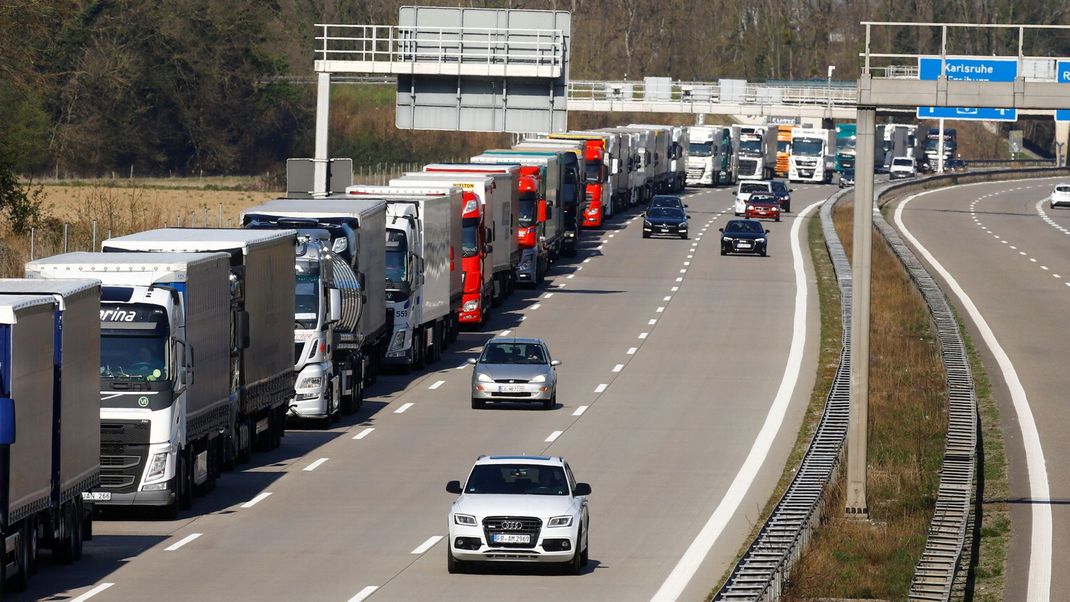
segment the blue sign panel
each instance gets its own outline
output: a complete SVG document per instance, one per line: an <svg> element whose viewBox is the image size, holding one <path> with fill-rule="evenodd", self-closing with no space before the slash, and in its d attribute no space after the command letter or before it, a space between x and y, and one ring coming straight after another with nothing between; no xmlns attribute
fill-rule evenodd
<svg viewBox="0 0 1070 602"><path fill-rule="evenodd" d="M1055 121L1070 121L1070 110L1055 110Z"/></svg>
<svg viewBox="0 0 1070 602"><path fill-rule="evenodd" d="M944 62L944 72L949 80L995 82L1013 82L1017 75L1018 60L988 59L946 58ZM941 73L941 59L937 57L919 57L919 80L937 80Z"/></svg>
<svg viewBox="0 0 1070 602"><path fill-rule="evenodd" d="M981 120L988 121L1017 121L1017 109L986 108L940 107L918 107L917 112L917 119Z"/></svg>
<svg viewBox="0 0 1070 602"><path fill-rule="evenodd" d="M1057 83L1070 83L1070 61L1057 61Z"/></svg>

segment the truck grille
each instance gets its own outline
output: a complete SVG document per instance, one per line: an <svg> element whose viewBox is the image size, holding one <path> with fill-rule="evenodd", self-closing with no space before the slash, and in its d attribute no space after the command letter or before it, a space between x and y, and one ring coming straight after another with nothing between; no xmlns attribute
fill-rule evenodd
<svg viewBox="0 0 1070 602"><path fill-rule="evenodd" d="M100 452L101 474L101 488L114 493L134 493L137 489L137 482L146 466L151 425L148 421L112 421L101 423L101 448Z"/></svg>
<svg viewBox="0 0 1070 602"><path fill-rule="evenodd" d="M758 170L759 162L754 159L739 159L739 170L740 174L749 175L755 175Z"/></svg>
<svg viewBox="0 0 1070 602"><path fill-rule="evenodd" d="M541 519L534 517L497 516L484 518L483 525L488 546L503 548L534 548L538 542L542 524ZM492 533L525 534L530 536L528 544L492 543Z"/></svg>

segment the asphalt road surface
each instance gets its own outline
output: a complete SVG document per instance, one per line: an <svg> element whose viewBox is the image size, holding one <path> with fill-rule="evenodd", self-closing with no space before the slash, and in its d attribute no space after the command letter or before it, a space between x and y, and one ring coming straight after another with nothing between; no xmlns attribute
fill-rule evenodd
<svg viewBox="0 0 1070 602"><path fill-rule="evenodd" d="M797 261L789 243L799 212L835 191L832 187L794 185L793 212L771 226L770 257L720 256L717 228L730 218L734 188L690 193L691 239L643 239L637 211L613 217L602 232L586 232L578 257L556 266L543 289L520 291L499 308L484 333L465 333L432 372L381 377L362 410L327 431L291 429L280 448L223 477L214 491L174 522L124 515L99 521L82 561L63 568L46 561L23 599L166 600L439 600L652 599L702 600L731 565L773 489L798 431L816 372L819 313L803 226ZM582 481L591 483L591 563L581 576L564 576L544 567L492 565L474 574L449 575L446 570L446 516L453 497L443 489L447 480L464 478L476 456L492 452L564 455ZM558 405L552 412L516 405L472 411L469 401L471 368L465 364L489 337L507 333L546 338L559 367Z"/></svg>
<svg viewBox="0 0 1070 602"><path fill-rule="evenodd" d="M1070 420L1070 406L1067 402L1070 380L1066 359L1070 356L1070 339L1065 321L1065 310L1070 302L1070 209L1050 209L1046 201L1057 180L1043 179L954 187L919 196L908 202L899 213L899 229L914 238L913 246L927 262L970 329L992 382L1006 440L1009 468L1012 530L1005 600L1070 600L1070 575L1064 569L1070 550L1070 468L1064 460L1070 456L1070 439L1065 432Z"/></svg>

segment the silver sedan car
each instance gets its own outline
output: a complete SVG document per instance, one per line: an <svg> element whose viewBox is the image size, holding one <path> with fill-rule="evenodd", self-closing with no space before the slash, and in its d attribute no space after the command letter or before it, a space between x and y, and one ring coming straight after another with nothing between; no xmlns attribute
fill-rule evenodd
<svg viewBox="0 0 1070 602"><path fill-rule="evenodd" d="M551 359L548 347L543 340L535 338L496 338L487 342L478 359L469 359L469 363L474 365L472 380L472 397L471 404L473 409L482 409L487 402L536 402L542 404L543 409L552 409L556 403L556 367L562 362Z"/></svg>

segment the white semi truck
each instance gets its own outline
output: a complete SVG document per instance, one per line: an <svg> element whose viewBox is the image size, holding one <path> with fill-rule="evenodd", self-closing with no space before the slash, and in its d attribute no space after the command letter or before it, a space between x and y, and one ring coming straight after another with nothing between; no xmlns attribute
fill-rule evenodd
<svg viewBox="0 0 1070 602"><path fill-rule="evenodd" d="M663 187L662 192L679 192L685 188L687 177L689 149L690 141L689 128L681 126L643 124L632 124L626 127L653 130L657 130L656 164L659 170L659 177ZM664 136L665 142L661 142Z"/></svg>
<svg viewBox="0 0 1070 602"><path fill-rule="evenodd" d="M789 178L790 182L808 182L831 183L835 170L835 130L814 128L794 128L792 132Z"/></svg>
<svg viewBox="0 0 1070 602"><path fill-rule="evenodd" d="M100 286L97 280L67 280L51 282L12 279L0 281L0 501L0 596L4 590L24 590L41 549L50 549L54 561L65 563L81 557L83 540L92 537L91 502L83 499L84 493L100 484L99 367L99 312Z"/></svg>
<svg viewBox="0 0 1070 602"><path fill-rule="evenodd" d="M191 505L195 488L204 493L211 488L233 443L238 403L231 389L230 338L221 334L232 331L228 255L220 253L69 253L29 262L26 266L27 278L49 280L92 277L102 282L98 320L99 444L98 453L102 466L101 483L85 496L96 505L166 507L172 515Z"/></svg>
<svg viewBox="0 0 1070 602"><path fill-rule="evenodd" d="M266 450L278 447L284 434L287 409L294 394L293 325L295 298L295 277L293 272L282 267L293 264L296 234L293 230L260 231L236 229L163 228L105 240L102 248L106 252L179 253L203 253L224 252L229 256L232 321L226 332L230 332L232 391L236 393L238 401L234 451L239 461L244 461L253 445Z"/></svg>
<svg viewBox="0 0 1070 602"><path fill-rule="evenodd" d="M689 150L687 161L688 168L686 182L688 186L705 186L712 187L722 183L732 183L731 159L732 155L731 130L724 126L696 126L688 128Z"/></svg>
<svg viewBox="0 0 1070 602"><path fill-rule="evenodd" d="M385 350L388 331L387 327L385 293L385 243L386 203L381 201L365 202L337 197L313 201L282 199L274 200L242 211L242 225L249 229L295 229L299 235L295 262L294 369L297 375L294 399L289 408L292 417L329 420L341 414L350 414L361 407L364 387L373 381Z"/></svg>
<svg viewBox="0 0 1070 602"><path fill-rule="evenodd" d="M777 127L761 125L754 126L742 125L735 125L733 129L733 140L735 147L736 176L740 180L750 179L759 180L771 179L775 175L777 144Z"/></svg>

